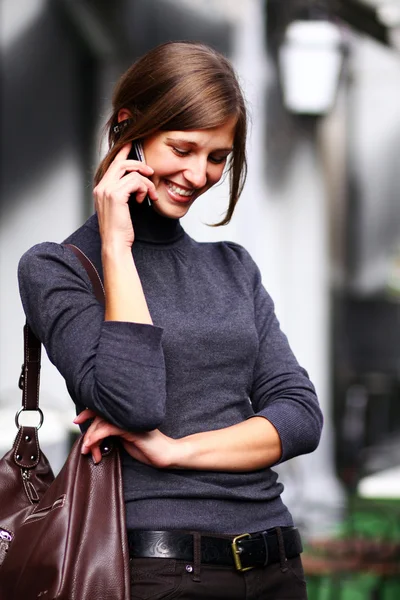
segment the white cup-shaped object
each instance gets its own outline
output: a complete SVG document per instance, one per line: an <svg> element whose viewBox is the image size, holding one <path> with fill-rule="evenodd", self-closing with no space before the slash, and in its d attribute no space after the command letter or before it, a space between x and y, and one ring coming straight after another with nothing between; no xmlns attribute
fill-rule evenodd
<svg viewBox="0 0 400 600"><path fill-rule="evenodd" d="M335 101L341 68L342 58L340 29L329 21L315 21L294 21L288 26L284 41L279 52L279 62L284 101L286 107L289 111L302 114L318 115L325 114L331 109Z"/></svg>

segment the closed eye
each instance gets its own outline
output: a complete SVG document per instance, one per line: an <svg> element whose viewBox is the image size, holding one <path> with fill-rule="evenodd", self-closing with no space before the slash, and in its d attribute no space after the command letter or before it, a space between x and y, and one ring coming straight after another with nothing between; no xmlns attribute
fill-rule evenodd
<svg viewBox="0 0 400 600"><path fill-rule="evenodd" d="M175 146L171 146L174 153L180 157L185 157L190 155L191 151L192 150L183 150ZM225 162L229 155L225 155L221 157L216 157L209 155L208 160L214 164L221 164Z"/></svg>
<svg viewBox="0 0 400 600"><path fill-rule="evenodd" d="M190 154L190 151L185 151L180 149L176 147L172 147L173 150L175 154L182 157L187 156Z"/></svg>
<svg viewBox="0 0 400 600"><path fill-rule="evenodd" d="M221 164L227 160L228 156L219 157L215 157L209 156L209 161L215 164Z"/></svg>

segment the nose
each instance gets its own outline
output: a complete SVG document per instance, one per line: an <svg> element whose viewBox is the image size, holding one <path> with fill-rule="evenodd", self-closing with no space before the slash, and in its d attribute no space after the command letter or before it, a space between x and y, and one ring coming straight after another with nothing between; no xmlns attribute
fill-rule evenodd
<svg viewBox="0 0 400 600"><path fill-rule="evenodd" d="M187 167L184 172L184 177L192 186L197 188L201 188L205 186L207 182L207 160L202 158L194 158Z"/></svg>

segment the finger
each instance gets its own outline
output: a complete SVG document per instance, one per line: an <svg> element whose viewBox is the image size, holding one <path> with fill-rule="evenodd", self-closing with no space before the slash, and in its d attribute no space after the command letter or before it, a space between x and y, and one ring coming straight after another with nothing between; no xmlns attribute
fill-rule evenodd
<svg viewBox="0 0 400 600"><path fill-rule="evenodd" d="M135 177L133 180L127 181L120 185L117 192L122 199L127 202L130 198L133 193L137 202L141 203L148 193L148 188L144 181L139 180Z"/></svg>
<svg viewBox="0 0 400 600"><path fill-rule="evenodd" d="M150 166L143 162L138 160L128 159L129 152L131 148L131 142L122 147L111 163L102 178L100 184L112 181L123 177L125 173L134 170L139 171L148 176L154 173L154 171Z"/></svg>
<svg viewBox="0 0 400 600"><path fill-rule="evenodd" d="M85 409L74 418L73 423L78 424L80 424L84 422L89 419L95 418L97 416L95 412L93 410L89 409Z"/></svg>
<svg viewBox="0 0 400 600"><path fill-rule="evenodd" d="M132 171L120 179L112 182L105 182L101 189L95 190L95 196L96 200L109 203L111 199L125 198L127 194L135 193L139 191L146 191L146 193L150 193L154 196L157 196L155 185L149 178L141 174L136 171Z"/></svg>
<svg viewBox="0 0 400 600"><path fill-rule="evenodd" d="M93 190L94 196L101 196L106 192L107 188L110 188L119 182L124 180L131 175L139 174L147 178L151 176L154 172L152 168L145 164L137 161L129 161L122 166L112 163L97 186Z"/></svg>
<svg viewBox="0 0 400 600"><path fill-rule="evenodd" d="M96 464L100 462L102 457L101 448L100 450L100 445L96 445L89 449L84 446L82 448L82 452L80 452L84 455L91 453L92 455L93 462Z"/></svg>
<svg viewBox="0 0 400 600"><path fill-rule="evenodd" d="M121 429L104 421L102 423L92 428L92 426L89 428L84 437L84 441L82 449L82 453L87 453L92 450L93 447L99 444L102 440L111 436L120 436L124 434L124 430Z"/></svg>
<svg viewBox="0 0 400 600"><path fill-rule="evenodd" d="M127 142L127 143L123 145L121 149L119 151L114 159L114 161L119 159L123 160L127 158L132 148L132 144L131 142Z"/></svg>
<svg viewBox="0 0 400 600"><path fill-rule="evenodd" d="M144 173L149 174L154 173L154 169L148 165L144 162L139 160L128 159L129 154L132 147L132 143L126 143L117 154L112 162L110 166L115 164L120 169L124 171L139 170Z"/></svg>
<svg viewBox="0 0 400 600"><path fill-rule="evenodd" d="M147 195L154 201L158 201L158 195L154 183L148 178L147 173L143 175L139 173L139 170L133 170L126 174L126 171L112 174L108 173L108 177L104 176L100 183L94 188L93 192L96 208L98 210L102 202L108 203L113 199L118 199L115 194L120 192L119 198L125 204L132 193L136 194L139 193L137 200L140 204Z"/></svg>
<svg viewBox="0 0 400 600"><path fill-rule="evenodd" d="M145 192L137 192L135 195L135 199L137 203L142 204L145 199L147 195L147 193Z"/></svg>
<svg viewBox="0 0 400 600"><path fill-rule="evenodd" d="M93 462L96 464L97 464L101 461L102 457L102 455L101 450L99 445L97 445L93 447L91 451L92 455Z"/></svg>
<svg viewBox="0 0 400 600"><path fill-rule="evenodd" d="M152 464L150 460L136 447L134 443L126 441L127 440L122 440L122 443L124 448L129 455L133 458L144 464L151 465Z"/></svg>
<svg viewBox="0 0 400 600"><path fill-rule="evenodd" d="M107 422L101 417L97 415L96 415L94 419L90 425L89 426L85 433L86 436L90 436L90 434L97 430L97 429L105 424L107 425Z"/></svg>
<svg viewBox="0 0 400 600"><path fill-rule="evenodd" d="M135 200L140 204L145 200L147 196L151 198L152 201L158 201L158 196L156 192L154 190L150 189L151 190L147 189L137 192L135 192Z"/></svg>
<svg viewBox="0 0 400 600"><path fill-rule="evenodd" d="M131 173L122 178L115 189L121 191L124 195L134 193L137 195L136 200L139 202L143 200L147 194L155 201L159 200L155 185L151 180L137 172L131 172Z"/></svg>
<svg viewBox="0 0 400 600"><path fill-rule="evenodd" d="M153 190L153 188L151 188L148 190L148 194L151 199L156 202L158 201L158 194L156 190L155 185Z"/></svg>
<svg viewBox="0 0 400 600"><path fill-rule="evenodd" d="M121 176L128 172L128 173L134 171L139 172L147 176L154 174L154 169L150 166L143 162L135 160L126 160L119 163L118 162L118 166L122 174Z"/></svg>
<svg viewBox="0 0 400 600"><path fill-rule="evenodd" d="M84 435L83 441L82 452L85 454L89 452L91 447L90 441L93 437L96 431L100 430L104 422L106 424L100 417L96 417L87 430Z"/></svg>
<svg viewBox="0 0 400 600"><path fill-rule="evenodd" d="M84 437L84 442L81 449L81 453L84 455L91 453L92 455L93 462L96 464L100 462L102 457L100 446L100 444L93 445L89 447L85 443L85 439Z"/></svg>

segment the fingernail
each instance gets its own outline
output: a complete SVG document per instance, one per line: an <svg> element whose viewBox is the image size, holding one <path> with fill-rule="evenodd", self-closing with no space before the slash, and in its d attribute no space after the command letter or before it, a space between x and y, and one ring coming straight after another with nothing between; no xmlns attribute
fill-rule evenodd
<svg viewBox="0 0 400 600"><path fill-rule="evenodd" d="M88 445L87 447L84 443L81 450L82 454L86 454L88 451Z"/></svg>

